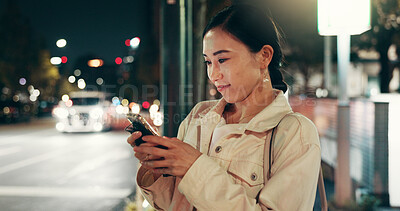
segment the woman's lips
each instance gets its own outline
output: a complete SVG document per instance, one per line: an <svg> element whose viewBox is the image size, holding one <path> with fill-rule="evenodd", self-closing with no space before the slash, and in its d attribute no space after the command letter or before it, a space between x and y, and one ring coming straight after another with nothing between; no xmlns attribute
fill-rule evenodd
<svg viewBox="0 0 400 211"><path fill-rule="evenodd" d="M221 85L217 86L217 90L220 92L230 87L232 85L229 84L227 85Z"/></svg>

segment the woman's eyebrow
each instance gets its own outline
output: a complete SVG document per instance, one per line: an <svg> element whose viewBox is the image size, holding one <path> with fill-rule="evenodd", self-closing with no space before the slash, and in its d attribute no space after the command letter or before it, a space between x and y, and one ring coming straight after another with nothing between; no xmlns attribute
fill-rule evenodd
<svg viewBox="0 0 400 211"><path fill-rule="evenodd" d="M228 53L232 51L226 50L220 50L213 53L214 57L215 56L222 53ZM203 56L207 57L206 53L205 55L204 53Z"/></svg>

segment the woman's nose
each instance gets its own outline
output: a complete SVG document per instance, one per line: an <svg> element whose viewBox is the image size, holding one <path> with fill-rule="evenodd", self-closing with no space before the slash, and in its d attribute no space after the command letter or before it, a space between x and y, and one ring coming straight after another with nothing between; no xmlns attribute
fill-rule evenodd
<svg viewBox="0 0 400 211"><path fill-rule="evenodd" d="M222 74L219 67L217 66L219 65L211 65L209 68L208 73L209 71L209 79L214 82L215 81L220 80L218 79L222 79Z"/></svg>

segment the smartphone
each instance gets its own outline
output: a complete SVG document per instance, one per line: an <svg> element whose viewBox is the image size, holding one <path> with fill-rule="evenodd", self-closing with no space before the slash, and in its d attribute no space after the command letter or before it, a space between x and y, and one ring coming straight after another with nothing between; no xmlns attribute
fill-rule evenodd
<svg viewBox="0 0 400 211"><path fill-rule="evenodd" d="M143 143L146 142L141 138L144 136L149 135L160 136L156 129L153 128L147 121L144 117L139 114L134 114L130 113L126 115L128 120L131 124L125 128L125 130L131 133L138 131L140 131L142 133L142 137L141 137L135 140L135 145L138 146ZM161 146L156 146L162 148L166 148L166 147L159 145Z"/></svg>

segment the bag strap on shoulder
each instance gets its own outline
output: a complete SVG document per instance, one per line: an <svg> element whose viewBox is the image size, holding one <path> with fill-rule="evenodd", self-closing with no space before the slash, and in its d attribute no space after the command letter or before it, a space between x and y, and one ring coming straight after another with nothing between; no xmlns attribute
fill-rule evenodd
<svg viewBox="0 0 400 211"><path fill-rule="evenodd" d="M271 176L271 172L272 160L272 148L273 138L275 130L278 127L274 127L272 130L271 136L269 144L269 162L267 175L267 179L269 180Z"/></svg>
<svg viewBox="0 0 400 211"><path fill-rule="evenodd" d="M322 166L321 165L319 172L318 183L319 197L320 195L321 210L323 211L327 211L328 209L328 207L326 195L323 178L322 170ZM266 178L269 180L271 177L272 157L273 151L272 153L273 147L273 143L275 131L278 127L280 123L280 121L277 126L273 128L271 133L269 145L269 149L268 150L269 154L268 159L269 157L268 164L268 170L266 173L266 168L264 168L264 178ZM264 153L264 164L266 159L266 157ZM265 142L265 148L268 146L267 142L266 144ZM267 141L268 139L268 134L266 139ZM264 152L268 151L265 149Z"/></svg>

